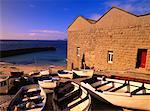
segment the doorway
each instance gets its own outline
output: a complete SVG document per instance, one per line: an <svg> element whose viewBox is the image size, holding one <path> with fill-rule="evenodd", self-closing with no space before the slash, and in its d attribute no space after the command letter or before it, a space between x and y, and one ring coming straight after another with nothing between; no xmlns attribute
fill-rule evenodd
<svg viewBox="0 0 150 111"><path fill-rule="evenodd" d="M147 53L147 49L138 49L137 56L136 68L141 68L139 67L144 68L145 68L146 60Z"/></svg>
<svg viewBox="0 0 150 111"><path fill-rule="evenodd" d="M71 63L71 70L74 69L74 65L75 64Z"/></svg>

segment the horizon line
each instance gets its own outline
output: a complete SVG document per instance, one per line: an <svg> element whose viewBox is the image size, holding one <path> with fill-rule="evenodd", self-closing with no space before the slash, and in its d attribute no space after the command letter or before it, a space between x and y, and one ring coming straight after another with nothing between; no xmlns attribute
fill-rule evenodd
<svg viewBox="0 0 150 111"><path fill-rule="evenodd" d="M37 40L33 39L0 39L0 41L22 41L20 40L25 41L26 40L39 41L67 41L67 39L63 39L53 40L55 39L49 40L43 40L35 39Z"/></svg>

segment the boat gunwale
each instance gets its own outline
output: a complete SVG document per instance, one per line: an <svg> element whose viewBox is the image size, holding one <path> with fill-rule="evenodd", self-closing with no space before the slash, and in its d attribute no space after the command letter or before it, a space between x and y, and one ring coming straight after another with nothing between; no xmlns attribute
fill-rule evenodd
<svg viewBox="0 0 150 111"><path fill-rule="evenodd" d="M134 93L131 93L138 89L133 90L132 92L124 92L124 93L119 93L114 91L114 92L112 91L113 93L110 92L110 91L97 90L98 89L92 86L90 83L84 80L84 81L82 81L86 85L87 84L90 85L90 87L92 87L93 88L93 90L92 89L89 89L93 91L94 90L95 91L102 93L104 92L104 94L113 94L114 95L114 93L116 93L116 95L120 95L121 94L123 96L122 94L125 94L125 96L130 96L130 97L134 95L135 96L135 95L150 95L150 93L134 94ZM140 91L145 88L146 90L150 90L150 89L146 88L142 86L136 86L136 85L128 84L126 80L125 81L124 83L116 82L114 78L114 81L108 81L106 80L106 81L111 83L112 82L112 83L115 82L115 83L122 84L123 86L125 84L129 85L129 86L133 86L133 87L142 88L141 90L138 90ZM93 84L97 82L99 82L102 81L102 79L98 79L98 81L92 83ZM99 87L99 88L105 85L105 84L101 84L102 86ZM134 80L133 82L135 82ZM82 86L85 87L82 85ZM100 77L99 77L100 78ZM91 78L90 79L91 79ZM108 83L109 84L109 83ZM147 84L147 83L146 84ZM106 84L107 85L107 84ZM108 93L107 93L108 92ZM109 92L110 92L110 93ZM128 94L129 93L129 94Z"/></svg>
<svg viewBox="0 0 150 111"><path fill-rule="evenodd" d="M77 106L81 103L89 99L89 103L88 104L82 111L87 111L87 110L90 106L91 102L91 98L89 93L84 89L85 88L80 85L74 82L72 82L70 83L74 85L74 87L78 87L77 91L78 90L82 90L81 91L86 94L86 95L87 96L73 104L68 107L68 106L65 108L61 110L63 111L68 111L73 108ZM67 96L66 95L68 96L69 95L67 94L63 96ZM82 94L81 93L80 97L77 98L80 98ZM72 103L74 101L73 99ZM75 91L76 91L76 90L75 89Z"/></svg>
<svg viewBox="0 0 150 111"><path fill-rule="evenodd" d="M7 76L4 78L0 79L0 83L6 81L11 77Z"/></svg>
<svg viewBox="0 0 150 111"><path fill-rule="evenodd" d="M86 111L90 106L91 102L91 98L87 91L80 85L76 83L74 82L70 82L73 83L73 86L74 84L76 88L77 86L78 85L79 89L81 89L86 95L86 97L85 97L79 101L70 106L66 108L64 109L66 110L62 110L65 111L67 110L65 109L69 110L74 107L75 107L81 103L85 101L89 98L90 104L89 102L88 106L87 106L81 111Z"/></svg>
<svg viewBox="0 0 150 111"><path fill-rule="evenodd" d="M12 106L15 106L13 104L15 103L17 96L21 94L23 90L25 90L31 87L37 87L41 89L41 93L42 92L45 94L43 95L39 95L43 97L44 96L44 100L43 101L45 102L41 102L45 104L41 107L39 108L42 109L45 107L46 99L46 95L43 89L44 88L42 88L37 84L32 84L30 85L22 86L19 90L11 100L11 103L10 101L8 108L7 106L7 111L8 111L12 110Z"/></svg>

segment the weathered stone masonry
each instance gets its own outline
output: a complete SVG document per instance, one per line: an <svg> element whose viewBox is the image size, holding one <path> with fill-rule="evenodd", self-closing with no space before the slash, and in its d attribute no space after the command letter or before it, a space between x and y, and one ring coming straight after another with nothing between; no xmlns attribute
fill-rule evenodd
<svg viewBox="0 0 150 111"><path fill-rule="evenodd" d="M141 16L137 16L118 8L113 7L97 21L86 19L80 16L69 26L68 31L68 42L67 67L68 69L75 68L80 68L83 55L84 53L85 55L85 62L87 66L96 68L94 69L97 70L123 70L139 68L142 66L137 67L137 60L138 62L139 60L141 64L142 59L138 60L138 50L146 51L146 56L144 56L146 60L145 64L143 68L147 70L150 70L150 14L143 15ZM114 53L113 54L113 58L112 63L108 63L108 55L109 51ZM79 49L79 51L77 51L77 46ZM77 53L79 53L79 57Z"/></svg>

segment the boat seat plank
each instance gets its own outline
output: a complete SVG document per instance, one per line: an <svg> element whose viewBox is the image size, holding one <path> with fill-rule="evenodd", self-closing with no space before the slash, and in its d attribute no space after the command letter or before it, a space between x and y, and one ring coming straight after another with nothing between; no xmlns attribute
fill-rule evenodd
<svg viewBox="0 0 150 111"><path fill-rule="evenodd" d="M74 99L73 98L81 96L81 88L79 88L79 89L71 93L66 96L62 97L63 98L58 99L58 102L65 101L69 102L66 100L70 99Z"/></svg>
<svg viewBox="0 0 150 111"><path fill-rule="evenodd" d="M109 92L114 92L121 89L126 86L129 85L125 83L124 85L123 83L123 85L112 90Z"/></svg>
<svg viewBox="0 0 150 111"><path fill-rule="evenodd" d="M58 87L54 89L55 94L56 93L60 93L65 91L66 89L66 92L69 88L74 87L71 83L63 83L65 84L61 83L62 84Z"/></svg>
<svg viewBox="0 0 150 111"><path fill-rule="evenodd" d="M36 96L34 96L29 98L25 98L21 100L24 102L26 101L37 100L42 100L44 98L40 95Z"/></svg>
<svg viewBox="0 0 150 111"><path fill-rule="evenodd" d="M142 90L145 89L144 87L140 87L131 92L132 96L133 95Z"/></svg>
<svg viewBox="0 0 150 111"><path fill-rule="evenodd" d="M110 81L107 82L103 84L101 84L93 88L97 88L96 89L100 87L104 86L112 82Z"/></svg>
<svg viewBox="0 0 150 111"><path fill-rule="evenodd" d="M29 93L24 93L24 97L31 97L35 96L40 95L40 92L42 91L39 91L32 93L33 92Z"/></svg>
<svg viewBox="0 0 150 111"><path fill-rule="evenodd" d="M58 99L62 97L70 92L74 90L74 86L72 85L70 85L66 87L60 91L59 91L54 92L58 95L57 96ZM56 89L59 90L59 89L60 88Z"/></svg>
<svg viewBox="0 0 150 111"><path fill-rule="evenodd" d="M39 108L39 107L42 107L44 104L43 103L35 103L33 102L34 103L34 107L31 108L28 108L26 106L27 103L25 102L21 104L19 104L17 106L22 109L21 110L32 110L32 109ZM29 103L29 102L28 103Z"/></svg>
<svg viewBox="0 0 150 111"><path fill-rule="evenodd" d="M95 87L101 84L101 81L98 81L93 83L90 85L93 87Z"/></svg>
<svg viewBox="0 0 150 111"><path fill-rule="evenodd" d="M40 91L40 88L31 88L33 89L29 89L28 88L27 93L31 92Z"/></svg>
<svg viewBox="0 0 150 111"><path fill-rule="evenodd" d="M71 84L69 85L67 85L61 89L59 89L58 93L61 93L66 91L71 88L71 89L75 87Z"/></svg>
<svg viewBox="0 0 150 111"><path fill-rule="evenodd" d="M43 107L44 104L43 103L39 103L40 104L36 104L34 107L30 108L26 108L25 110L27 111L31 110L32 111L33 109L37 109L38 108Z"/></svg>
<svg viewBox="0 0 150 111"><path fill-rule="evenodd" d="M96 89L97 91L102 90L100 91L105 91L106 89L106 91L112 87L112 86L105 85L105 86L100 87Z"/></svg>
<svg viewBox="0 0 150 111"><path fill-rule="evenodd" d="M74 89L63 96L66 96L75 91L79 89L79 87L74 87Z"/></svg>
<svg viewBox="0 0 150 111"><path fill-rule="evenodd" d="M115 87L113 86L110 87L104 90L105 91L109 91L113 89Z"/></svg>
<svg viewBox="0 0 150 111"><path fill-rule="evenodd" d="M131 96L130 93L119 93L113 92L109 92L105 91L107 92L104 91L103 93L109 95L110 95L123 96Z"/></svg>
<svg viewBox="0 0 150 111"><path fill-rule="evenodd" d="M87 96L79 101L68 107L62 110L63 111L69 111L76 106L87 100L89 98L88 95Z"/></svg>
<svg viewBox="0 0 150 111"><path fill-rule="evenodd" d="M98 79L97 81L97 77L93 77L85 80L82 81L85 83L93 84L99 81Z"/></svg>

